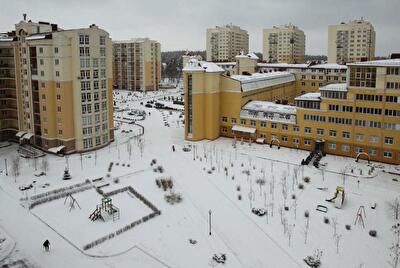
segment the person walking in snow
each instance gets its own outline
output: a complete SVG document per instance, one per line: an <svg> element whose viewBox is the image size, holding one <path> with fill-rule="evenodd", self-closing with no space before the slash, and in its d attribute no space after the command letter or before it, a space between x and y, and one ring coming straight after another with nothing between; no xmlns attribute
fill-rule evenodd
<svg viewBox="0 0 400 268"><path fill-rule="evenodd" d="M49 250L50 244L49 240L45 240L47 241L44 241L43 246L46 252L50 251Z"/></svg>

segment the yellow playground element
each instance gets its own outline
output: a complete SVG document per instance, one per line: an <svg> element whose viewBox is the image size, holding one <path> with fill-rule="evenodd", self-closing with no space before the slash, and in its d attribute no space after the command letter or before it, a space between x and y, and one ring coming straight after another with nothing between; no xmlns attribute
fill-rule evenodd
<svg viewBox="0 0 400 268"><path fill-rule="evenodd" d="M344 188L343 186L337 186L333 197L329 199L325 199L327 200L325 201L332 202L336 203L334 204L336 208L341 208L344 202L345 197L345 193Z"/></svg>

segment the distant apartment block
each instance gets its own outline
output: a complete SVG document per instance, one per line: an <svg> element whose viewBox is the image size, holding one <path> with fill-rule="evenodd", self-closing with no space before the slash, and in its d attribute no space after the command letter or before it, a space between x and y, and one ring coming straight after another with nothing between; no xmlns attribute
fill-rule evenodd
<svg viewBox="0 0 400 268"><path fill-rule="evenodd" d="M212 28L207 29L206 53L206 57L207 61L224 62L235 61L235 56L242 52L247 53L249 52L249 36L246 30L239 28L241 27L230 24L229 25L219 26Z"/></svg>
<svg viewBox="0 0 400 268"><path fill-rule="evenodd" d="M285 63L304 63L305 51L305 35L303 31L296 26L289 24L287 25L279 26L275 26L272 28L263 30L263 60L269 63L274 63L278 62Z"/></svg>
<svg viewBox="0 0 400 268"><path fill-rule="evenodd" d="M29 144L47 151L67 153L87 151L107 145L114 139L113 128L112 67L111 41L107 32L92 24L89 28L62 30L57 25L44 22L35 22L23 20L16 24L15 30L1 35L0 40L0 140L16 140L24 144Z"/></svg>
<svg viewBox="0 0 400 268"><path fill-rule="evenodd" d="M362 19L360 20L355 20L348 23L342 23L338 25L329 26L328 33L328 62L331 63L345 64L351 62L373 60L375 56L375 38L376 34L373 25L369 22Z"/></svg>
<svg viewBox="0 0 400 268"><path fill-rule="evenodd" d="M113 42L113 61L114 83L114 88L119 89L146 91L158 90L158 86L161 79L161 46L159 42L145 38L139 38L126 41L117 41Z"/></svg>

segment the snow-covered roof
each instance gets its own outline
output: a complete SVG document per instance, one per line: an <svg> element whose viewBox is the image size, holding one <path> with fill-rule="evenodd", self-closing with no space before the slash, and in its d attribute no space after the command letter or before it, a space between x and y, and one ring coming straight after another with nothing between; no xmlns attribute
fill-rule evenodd
<svg viewBox="0 0 400 268"><path fill-rule="evenodd" d="M16 137L20 138L28 132L25 131L20 131L16 133Z"/></svg>
<svg viewBox="0 0 400 268"><path fill-rule="evenodd" d="M337 83L333 84L329 84L325 86L321 87L320 86L320 91L338 91L347 92L347 84L345 83Z"/></svg>
<svg viewBox="0 0 400 268"><path fill-rule="evenodd" d="M248 103L241 109L244 110L248 110L264 112L272 112L288 114L296 114L296 107L288 105L277 104L272 102L262 101L252 101Z"/></svg>
<svg viewBox="0 0 400 268"><path fill-rule="evenodd" d="M43 34L37 34L29 36L24 39L28 40L36 40L45 39L47 35L52 34L50 33L47 33Z"/></svg>
<svg viewBox="0 0 400 268"><path fill-rule="evenodd" d="M334 64L320 64L316 65L310 66L310 68L315 69L347 69L347 66L346 65Z"/></svg>
<svg viewBox="0 0 400 268"><path fill-rule="evenodd" d="M298 64L280 63L258 63L257 65L258 67L275 68L305 68L309 67L309 64L303 63L305 64Z"/></svg>
<svg viewBox="0 0 400 268"><path fill-rule="evenodd" d="M34 134L30 132L29 132L23 136L22 139L28 140L34 136Z"/></svg>
<svg viewBox="0 0 400 268"><path fill-rule="evenodd" d="M244 127L245 126L235 125L232 127L232 131L234 131L253 134L256 132L256 128Z"/></svg>
<svg viewBox="0 0 400 268"><path fill-rule="evenodd" d="M321 100L321 96L320 92L309 92L311 93L307 93L299 96L294 99L296 100L310 100L319 101Z"/></svg>
<svg viewBox="0 0 400 268"><path fill-rule="evenodd" d="M199 60L195 58L191 58L183 69L184 72L206 72L210 73L215 72L224 72L224 69L223 69L216 64L212 62L199 61Z"/></svg>
<svg viewBox="0 0 400 268"><path fill-rule="evenodd" d="M248 58L258 60L259 58L255 53L251 53L245 54L242 52L242 53L236 56L235 58Z"/></svg>
<svg viewBox="0 0 400 268"><path fill-rule="evenodd" d="M236 62L217 62L215 63L219 66L221 66L230 65L228 66L232 65L236 65Z"/></svg>
<svg viewBox="0 0 400 268"><path fill-rule="evenodd" d="M61 146L49 148L48 151L54 153L58 153L63 149L66 147L62 145Z"/></svg>
<svg viewBox="0 0 400 268"><path fill-rule="evenodd" d="M272 72L268 73L254 73L250 75L232 75L230 78L241 82L242 91L244 92L261 88L269 87L290 82L295 81L295 76L288 72Z"/></svg>
<svg viewBox="0 0 400 268"><path fill-rule="evenodd" d="M360 62L349 63L346 65L351 66L367 66L386 67L400 67L400 59L387 59L383 60L379 60Z"/></svg>
<svg viewBox="0 0 400 268"><path fill-rule="evenodd" d="M0 34L0 42L8 42L13 41L13 37L11 37L5 34Z"/></svg>

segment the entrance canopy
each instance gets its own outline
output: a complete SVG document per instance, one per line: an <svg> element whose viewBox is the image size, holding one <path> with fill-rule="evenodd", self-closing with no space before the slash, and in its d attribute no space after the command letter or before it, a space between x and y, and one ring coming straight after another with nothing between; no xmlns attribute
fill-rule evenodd
<svg viewBox="0 0 400 268"><path fill-rule="evenodd" d="M232 131L236 132L240 132L245 133L253 134L257 131L256 130L255 128L251 128L238 125L235 125L232 127Z"/></svg>
<svg viewBox="0 0 400 268"><path fill-rule="evenodd" d="M58 153L66 147L62 145L61 146L49 148L48 151L54 153Z"/></svg>
<svg viewBox="0 0 400 268"><path fill-rule="evenodd" d="M20 131L16 133L16 137L20 138L28 132L25 131Z"/></svg>
<svg viewBox="0 0 400 268"><path fill-rule="evenodd" d="M34 134L29 132L30 133L25 134L22 138L23 139L29 140L30 138L34 136Z"/></svg>

